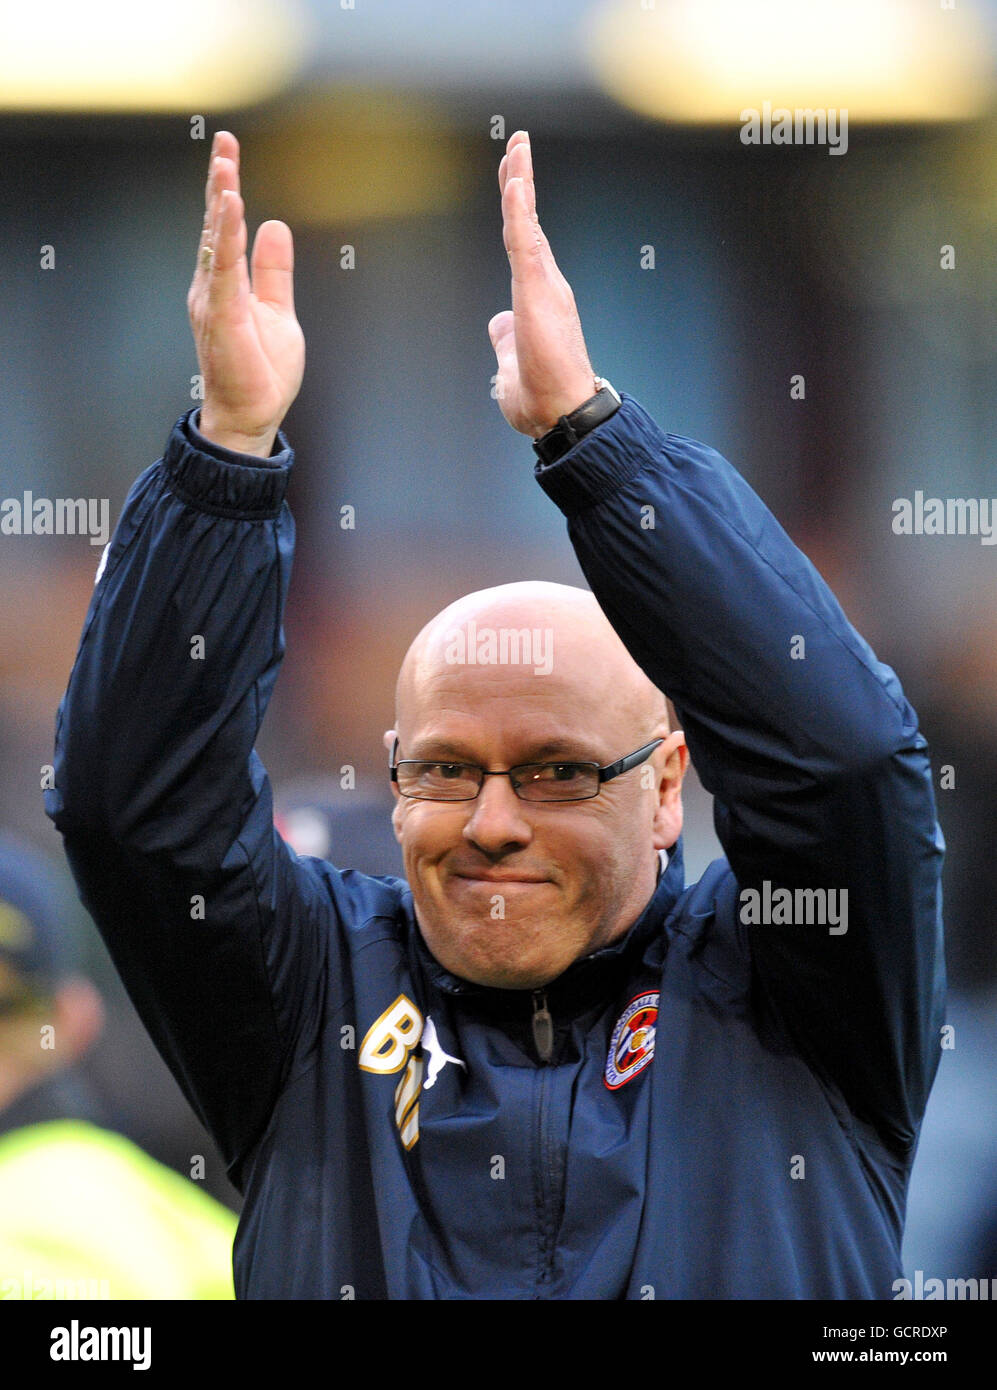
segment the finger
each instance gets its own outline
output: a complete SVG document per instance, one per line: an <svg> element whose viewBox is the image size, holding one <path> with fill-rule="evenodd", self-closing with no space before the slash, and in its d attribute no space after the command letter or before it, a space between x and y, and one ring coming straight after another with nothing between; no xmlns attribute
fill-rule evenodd
<svg viewBox="0 0 997 1390"><path fill-rule="evenodd" d="M218 199L218 209L212 225L212 236L214 252L207 280L209 313L225 309L242 298L248 300L249 280L245 253L247 238L243 200L237 192L227 189L222 191Z"/></svg>
<svg viewBox="0 0 997 1390"><path fill-rule="evenodd" d="M549 272L556 270L550 248L535 216L531 214L524 178L511 176L507 180L503 200L503 236L509 260L514 285L547 280Z"/></svg>
<svg viewBox="0 0 997 1390"><path fill-rule="evenodd" d="M527 198L528 209L532 216L536 217L536 199L531 147L527 135L523 141L517 143L510 155L507 177L519 177L523 179Z"/></svg>
<svg viewBox="0 0 997 1390"><path fill-rule="evenodd" d="M213 252L211 241L212 237L211 214L207 210L205 212L197 248L194 271L188 295L188 305L193 297L199 297L207 283L208 273Z"/></svg>
<svg viewBox="0 0 997 1390"><path fill-rule="evenodd" d="M239 171L237 162L229 157L217 154L212 162L211 187L211 198L208 208L209 219L213 222L217 215L221 195L227 190L237 195L240 194Z"/></svg>
<svg viewBox="0 0 997 1390"><path fill-rule="evenodd" d="M204 252L210 246L211 220L210 212L206 210L204 216L198 244L194 276L194 282L197 283L206 264Z"/></svg>
<svg viewBox="0 0 997 1390"><path fill-rule="evenodd" d="M226 188L238 191L238 169L233 160L227 157L215 156L211 161L206 195L207 204L198 245L195 270L191 287L195 293L199 292L207 285L214 249L214 221L217 215L219 196ZM211 248L212 256L204 255Z"/></svg>
<svg viewBox="0 0 997 1390"><path fill-rule="evenodd" d="M198 283L205 263L203 255L204 250L210 243L210 237L212 214L212 204L214 185L214 176L216 171L215 152L216 137L209 162L205 186L205 207L198 247L194 278L194 284Z"/></svg>
<svg viewBox="0 0 997 1390"><path fill-rule="evenodd" d="M499 168L499 179L500 193L504 193L505 183L509 170L509 154L515 147L524 141L528 143L529 139L528 132L524 131L517 131L508 139L506 152L503 156Z"/></svg>
<svg viewBox="0 0 997 1390"><path fill-rule="evenodd" d="M261 224L255 238L252 256L252 289L258 300L270 304L276 311L294 315L293 288L293 238L289 227L281 221L271 220Z"/></svg>
<svg viewBox="0 0 997 1390"><path fill-rule="evenodd" d="M213 187L212 172L215 158L224 158L230 161L235 167L238 177L239 159L239 145L234 135L226 131L217 131L213 139L205 188L205 209L206 213L211 211L211 202ZM238 181L235 185L238 191Z"/></svg>

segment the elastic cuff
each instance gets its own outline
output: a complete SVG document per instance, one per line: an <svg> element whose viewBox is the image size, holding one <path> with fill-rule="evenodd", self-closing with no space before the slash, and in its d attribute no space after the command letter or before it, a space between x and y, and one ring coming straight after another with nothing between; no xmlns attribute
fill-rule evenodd
<svg viewBox="0 0 997 1390"><path fill-rule="evenodd" d="M207 440L196 428L192 418L200 407L194 407L178 419L171 432L163 457L165 469L177 496L190 505L210 514L249 520L273 519L280 513L293 463L293 452L286 437L278 430L274 451L267 460L233 451Z"/></svg>
<svg viewBox="0 0 997 1390"><path fill-rule="evenodd" d="M540 485L567 517L595 505L627 483L647 466L650 458L660 454L666 437L654 420L633 397L621 392L621 406L612 416L586 435L564 456L548 466L538 462L533 470Z"/></svg>

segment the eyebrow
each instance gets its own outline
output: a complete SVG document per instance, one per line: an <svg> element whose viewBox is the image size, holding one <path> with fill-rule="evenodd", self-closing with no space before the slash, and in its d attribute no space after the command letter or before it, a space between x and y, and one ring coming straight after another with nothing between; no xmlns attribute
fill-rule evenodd
<svg viewBox="0 0 997 1390"><path fill-rule="evenodd" d="M518 759L515 766L555 759L563 761L598 763L598 759L592 756L581 756L575 746L565 739L554 739L532 746L527 755ZM460 762L478 765L475 758L464 745L443 740L431 739L426 742L421 753L412 752L411 756L421 762L446 757Z"/></svg>

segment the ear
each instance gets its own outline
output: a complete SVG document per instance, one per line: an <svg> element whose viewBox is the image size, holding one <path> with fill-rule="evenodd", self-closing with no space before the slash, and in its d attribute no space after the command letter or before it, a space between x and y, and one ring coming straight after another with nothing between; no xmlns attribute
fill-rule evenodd
<svg viewBox="0 0 997 1390"><path fill-rule="evenodd" d="M391 816L393 831L397 841L401 846L403 843L401 828L401 820L404 809L404 800L399 793L396 785L392 782L392 787L395 794L395 804Z"/></svg>
<svg viewBox="0 0 997 1390"><path fill-rule="evenodd" d="M681 834L683 823L683 809L681 799L682 782L688 765L688 754L683 731L675 730L656 751L654 760L659 769L658 798L653 824L653 841L655 849L671 849Z"/></svg>
<svg viewBox="0 0 997 1390"><path fill-rule="evenodd" d="M384 732L382 742L390 757L398 731L394 729L389 729ZM402 799L396 782L389 780L389 785L396 802L396 810L400 809L398 805ZM394 813L392 818L395 828L396 839L400 839Z"/></svg>

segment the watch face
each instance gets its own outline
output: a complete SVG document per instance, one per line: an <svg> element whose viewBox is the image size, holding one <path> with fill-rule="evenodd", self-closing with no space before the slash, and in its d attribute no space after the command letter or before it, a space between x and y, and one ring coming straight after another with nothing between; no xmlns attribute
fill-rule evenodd
<svg viewBox="0 0 997 1390"><path fill-rule="evenodd" d="M598 390L607 389L618 403L621 403L621 399L618 393L609 381L603 378L596 376L595 381Z"/></svg>

